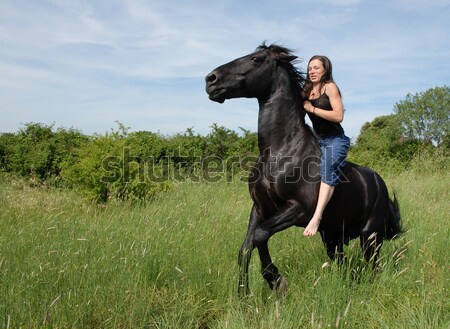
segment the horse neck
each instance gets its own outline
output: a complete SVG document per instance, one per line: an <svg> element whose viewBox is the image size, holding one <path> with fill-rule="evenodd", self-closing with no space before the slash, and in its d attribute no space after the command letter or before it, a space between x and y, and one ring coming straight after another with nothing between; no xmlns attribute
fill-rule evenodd
<svg viewBox="0 0 450 329"><path fill-rule="evenodd" d="M258 99L259 105L258 132L258 140L260 152L266 151L270 148L272 152L278 152L285 149L291 144L295 143L297 144L306 133L307 128L305 124L304 114L302 100L290 83L287 72L283 71L280 75L271 93L268 97Z"/></svg>

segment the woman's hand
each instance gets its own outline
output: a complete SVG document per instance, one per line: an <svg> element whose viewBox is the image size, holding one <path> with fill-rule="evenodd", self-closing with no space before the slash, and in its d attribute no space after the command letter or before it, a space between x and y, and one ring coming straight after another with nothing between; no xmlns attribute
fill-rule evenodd
<svg viewBox="0 0 450 329"><path fill-rule="evenodd" d="M311 102L307 100L308 101L304 101L303 105L306 112L310 113L314 113L315 109L311 103Z"/></svg>
<svg viewBox="0 0 450 329"><path fill-rule="evenodd" d="M332 109L331 111L315 107L308 100L304 101L303 105L306 112L311 113L318 117L332 122L341 123L343 119L344 110L343 109L343 105L340 93L336 85L332 82L327 84L327 88L326 93L328 95Z"/></svg>

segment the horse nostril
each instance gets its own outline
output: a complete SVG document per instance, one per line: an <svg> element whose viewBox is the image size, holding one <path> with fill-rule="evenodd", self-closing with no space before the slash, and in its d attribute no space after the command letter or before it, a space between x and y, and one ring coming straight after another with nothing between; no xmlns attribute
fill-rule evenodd
<svg viewBox="0 0 450 329"><path fill-rule="evenodd" d="M211 73L207 75L205 79L208 84L213 84L218 81L218 77L215 73Z"/></svg>

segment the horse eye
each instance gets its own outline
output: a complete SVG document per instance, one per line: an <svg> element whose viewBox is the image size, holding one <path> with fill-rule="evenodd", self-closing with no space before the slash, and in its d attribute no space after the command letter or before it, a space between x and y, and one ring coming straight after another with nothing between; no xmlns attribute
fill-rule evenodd
<svg viewBox="0 0 450 329"><path fill-rule="evenodd" d="M259 56L253 56L251 59L251 61L258 63L263 61L263 57Z"/></svg>

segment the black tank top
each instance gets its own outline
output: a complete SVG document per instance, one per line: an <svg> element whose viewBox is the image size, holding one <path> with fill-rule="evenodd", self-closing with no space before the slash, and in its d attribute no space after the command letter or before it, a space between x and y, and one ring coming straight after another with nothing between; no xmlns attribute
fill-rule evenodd
<svg viewBox="0 0 450 329"><path fill-rule="evenodd" d="M309 117L312 122L314 130L319 137L334 135L344 133L344 129L339 123L330 121L317 116L311 113L308 113ZM328 111L332 111L332 107L328 96L325 92L318 97L319 98L309 100L314 107L324 110Z"/></svg>

